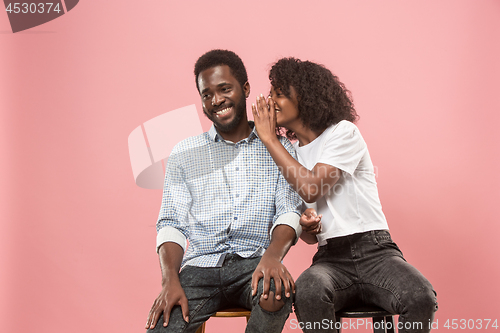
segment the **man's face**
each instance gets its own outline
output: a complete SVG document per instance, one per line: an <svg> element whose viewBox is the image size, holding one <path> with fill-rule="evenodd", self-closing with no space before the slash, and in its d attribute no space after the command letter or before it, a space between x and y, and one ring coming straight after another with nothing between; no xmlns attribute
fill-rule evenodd
<svg viewBox="0 0 500 333"><path fill-rule="evenodd" d="M199 73L198 80L198 85L203 107L204 114L213 122L215 126L220 132L227 133L232 131L238 127L243 118L246 122L246 98L249 94L249 87L248 82L242 87L232 74L230 68L225 65L212 67Z"/></svg>

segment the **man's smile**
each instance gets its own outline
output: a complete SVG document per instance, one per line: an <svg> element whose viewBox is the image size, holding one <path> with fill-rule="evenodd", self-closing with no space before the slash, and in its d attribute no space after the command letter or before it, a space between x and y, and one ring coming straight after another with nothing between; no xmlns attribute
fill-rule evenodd
<svg viewBox="0 0 500 333"><path fill-rule="evenodd" d="M217 116L217 117L222 116L230 112L232 108L232 106L225 108L219 111L215 112Z"/></svg>

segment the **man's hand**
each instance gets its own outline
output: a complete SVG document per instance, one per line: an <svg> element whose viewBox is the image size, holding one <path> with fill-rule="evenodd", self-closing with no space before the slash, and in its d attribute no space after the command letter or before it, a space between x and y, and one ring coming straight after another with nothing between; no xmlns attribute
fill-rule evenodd
<svg viewBox="0 0 500 333"><path fill-rule="evenodd" d="M312 235L315 235L320 233L322 229L321 220L322 215L317 215L316 211L312 208L309 208L305 210L300 219L300 224L302 227L303 232L306 232Z"/></svg>
<svg viewBox="0 0 500 333"><path fill-rule="evenodd" d="M171 310L176 305L180 305L184 319L187 323L189 320L189 314L188 301L183 289L179 283L171 283L169 286L165 285L155 301L149 313L145 329L151 329L155 327L162 313L164 321L163 326L167 326L169 321Z"/></svg>
<svg viewBox="0 0 500 333"><path fill-rule="evenodd" d="M263 292L262 296L264 299L268 299L270 288L270 280L273 278L276 290L275 296L276 300L281 300L282 284L284 285L286 297L290 297L290 292L295 293L295 284L291 275L283 264L278 260L270 256L266 256L267 251L262 258L259 264L256 268L252 276L252 297L257 294L259 280L263 277Z"/></svg>
<svg viewBox="0 0 500 333"><path fill-rule="evenodd" d="M177 305L181 305L182 314L185 321L189 322L189 310L187 298L179 280L179 272L183 255L183 250L181 246L175 243L168 242L161 245L159 249L159 256L162 273L162 290L154 302L148 316L145 328L150 329L154 328L158 322L162 314L164 321L163 326L167 326L169 321L172 308Z"/></svg>

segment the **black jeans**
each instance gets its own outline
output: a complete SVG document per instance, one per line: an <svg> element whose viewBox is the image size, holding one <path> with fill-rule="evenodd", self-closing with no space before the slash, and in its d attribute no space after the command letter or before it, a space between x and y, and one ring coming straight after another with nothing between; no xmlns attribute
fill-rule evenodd
<svg viewBox="0 0 500 333"><path fill-rule="evenodd" d="M436 294L428 280L415 268L406 262L399 248L392 240L388 231L378 230L329 239L327 244L320 247L314 257L312 266L302 273L296 282L295 310L300 326L304 332L336 332L334 327L318 323L335 321L335 312L350 307L362 305L375 305L395 314L399 314L398 332L429 332L437 305Z"/></svg>
<svg viewBox="0 0 500 333"><path fill-rule="evenodd" d="M225 308L236 307L251 309L251 315L246 328L247 333L267 332L272 333L281 332L286 321L292 310L292 299L285 297L283 287L282 298L285 302L284 307L274 313L262 309L258 303L263 290L263 279L259 281L257 296L252 296L251 285L252 274L260 261L261 257L245 259L235 254L227 254L222 267L208 268L189 266L184 267L179 275L180 281L188 299L189 309L189 324L183 320L180 306L175 306L172 311L168 326L163 328L163 315L153 331L148 329L148 333L185 332L195 332L200 325L216 312ZM275 292L274 283L271 279L271 290Z"/></svg>

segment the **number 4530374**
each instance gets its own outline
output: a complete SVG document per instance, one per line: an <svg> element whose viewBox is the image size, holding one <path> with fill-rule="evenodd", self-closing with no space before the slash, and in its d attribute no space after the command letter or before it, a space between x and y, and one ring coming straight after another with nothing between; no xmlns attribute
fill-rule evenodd
<svg viewBox="0 0 500 333"><path fill-rule="evenodd" d="M488 327L498 329L497 319L494 320L490 319L476 319L478 320L471 319L465 320L467 319L449 319L445 321L444 327L448 329L468 329L470 330L475 329L479 330L480 329L487 329Z"/></svg>
<svg viewBox="0 0 500 333"><path fill-rule="evenodd" d="M9 3L5 10L9 13L25 13L23 14L30 13L32 14L37 13L50 13L51 11L59 13L61 11L59 2L54 5L54 3Z"/></svg>

